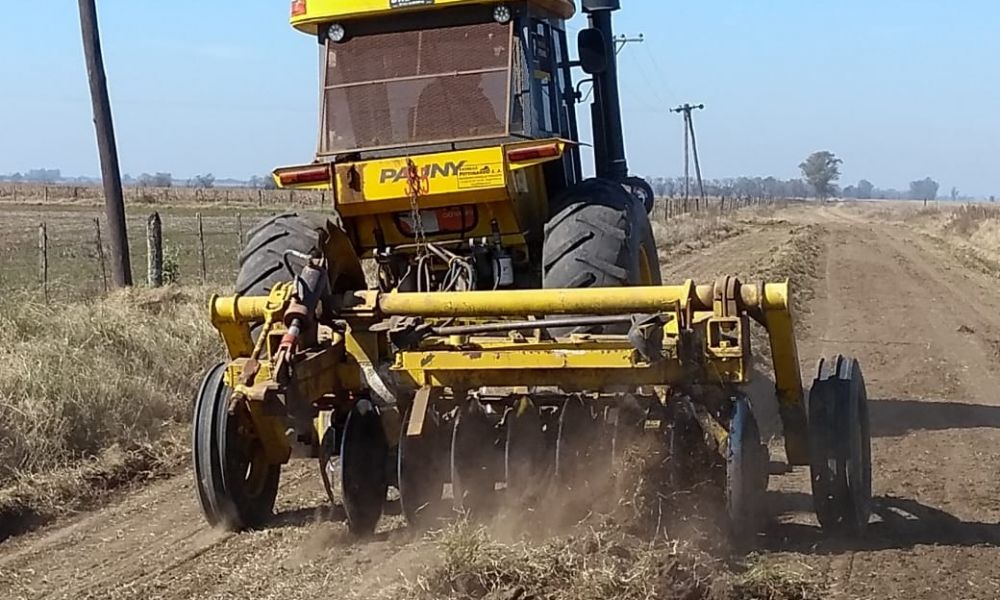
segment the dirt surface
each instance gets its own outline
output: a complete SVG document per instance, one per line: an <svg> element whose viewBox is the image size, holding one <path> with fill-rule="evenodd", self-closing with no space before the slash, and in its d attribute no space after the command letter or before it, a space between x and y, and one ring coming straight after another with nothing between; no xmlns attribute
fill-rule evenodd
<svg viewBox="0 0 1000 600"><path fill-rule="evenodd" d="M664 266L665 280L706 279L733 272L748 276L791 277L799 290L799 348L806 387L819 354L841 352L857 355L865 369L872 414L876 521L863 541L823 537L811 513L807 471L771 478L773 520L762 540L763 562L771 568L797 572L820 587L823 598L907 598L989 599L1000 597L1000 484L994 474L1000 462L1000 304L997 275L961 261L952 245L885 216L885 210L862 205L810 206L789 209L745 224L742 233ZM283 598L374 597L390 583L416 579L435 560L431 545L405 529L398 517L387 518L376 541L355 544L328 511L315 465L302 463L287 469L275 523L266 530L235 535L212 531L202 523L189 472L149 486L104 509L0 544L0 598Z"/></svg>

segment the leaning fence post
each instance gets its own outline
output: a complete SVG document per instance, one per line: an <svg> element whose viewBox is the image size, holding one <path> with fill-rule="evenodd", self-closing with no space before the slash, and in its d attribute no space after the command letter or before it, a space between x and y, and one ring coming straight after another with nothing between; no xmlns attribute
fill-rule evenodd
<svg viewBox="0 0 1000 600"><path fill-rule="evenodd" d="M147 277L148 285L153 288L162 287L163 283L163 255L162 232L162 224L161 219L158 213L154 212L148 217L146 230L147 238Z"/></svg>
<svg viewBox="0 0 1000 600"><path fill-rule="evenodd" d="M201 277L203 285L207 283L207 266L206 249L202 214L200 212L196 214L197 221L199 253L200 257Z"/></svg>
<svg viewBox="0 0 1000 600"><path fill-rule="evenodd" d="M97 216L93 220L95 228L95 232L96 254L99 265L103 287L103 290L105 294L109 291L109 284L107 274L102 237L101 233L100 220Z"/></svg>
<svg viewBox="0 0 1000 600"><path fill-rule="evenodd" d="M38 252L39 250L39 278L42 288L44 302L47 304L49 300L48 279L48 257L47 253L48 247L47 227L44 222L39 225Z"/></svg>

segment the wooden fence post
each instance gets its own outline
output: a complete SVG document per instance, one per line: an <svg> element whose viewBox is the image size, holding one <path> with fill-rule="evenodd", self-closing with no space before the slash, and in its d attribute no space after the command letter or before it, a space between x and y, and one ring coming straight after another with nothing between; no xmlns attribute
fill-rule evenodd
<svg viewBox="0 0 1000 600"><path fill-rule="evenodd" d="M97 257L99 265L103 287L103 290L105 294L109 291L109 284L107 274L104 251L99 217L93 218L95 229L95 238Z"/></svg>
<svg viewBox="0 0 1000 600"><path fill-rule="evenodd" d="M236 216L236 220L238 237L238 248L241 253L245 245L245 239L242 218L242 213L238 212Z"/></svg>
<svg viewBox="0 0 1000 600"><path fill-rule="evenodd" d="M147 238L147 277L148 285L153 288L163 287L163 255L162 232L162 223L159 213L155 212L148 217L146 230Z"/></svg>
<svg viewBox="0 0 1000 600"><path fill-rule="evenodd" d="M257 194L258 197L257 201L258 207L262 207L263 203L263 190L258 189Z"/></svg>
<svg viewBox="0 0 1000 600"><path fill-rule="evenodd" d="M206 249L202 214L199 212L196 216L197 220L199 253L200 257L201 277L203 285L207 283L207 264Z"/></svg>
<svg viewBox="0 0 1000 600"><path fill-rule="evenodd" d="M42 287L44 303L49 303L48 277L48 244L47 227L44 222L39 225L38 252L39 250L39 279Z"/></svg>

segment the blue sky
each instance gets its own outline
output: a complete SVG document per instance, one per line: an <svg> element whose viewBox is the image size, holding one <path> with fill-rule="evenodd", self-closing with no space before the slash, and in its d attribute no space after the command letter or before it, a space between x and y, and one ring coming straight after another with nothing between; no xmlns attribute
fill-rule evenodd
<svg viewBox="0 0 1000 600"><path fill-rule="evenodd" d="M953 185L972 195L1000 194L1000 76L1000 3L975 0L705 1L626 0L617 21L621 33L646 35L646 43L630 45L621 56L628 146L633 170L642 175L678 175L683 167L681 120L666 109L686 101L708 105L696 118L705 177L755 175L798 176L797 165L810 151L829 148L844 159L844 185L865 177L880 186L906 187L908 181L932 175L946 192ZM220 177L249 177L279 165L311 160L315 145L318 58L314 41L289 29L286 0L176 0L170 1L98 0L123 170L130 173L169 171L182 178L205 171ZM8 2L0 21L0 173L43 167L59 168L70 175L99 173L75 1L59 0L43 13L31 2Z"/></svg>

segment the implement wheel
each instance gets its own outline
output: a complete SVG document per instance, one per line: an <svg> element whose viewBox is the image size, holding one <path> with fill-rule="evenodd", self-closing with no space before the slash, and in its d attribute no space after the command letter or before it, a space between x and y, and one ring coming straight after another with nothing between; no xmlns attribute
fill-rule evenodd
<svg viewBox="0 0 1000 600"><path fill-rule="evenodd" d="M344 429L340 455L343 502L349 531L356 536L368 536L374 533L382 514L388 491L387 463L389 459L389 450L378 409L367 400L362 398L348 415Z"/></svg>
<svg viewBox="0 0 1000 600"><path fill-rule="evenodd" d="M809 423L812 491L817 518L824 529L831 532L844 531L854 534L861 534L867 526L871 515L872 489L871 438L866 388L860 365L856 359L839 355L833 358L820 360L809 398Z"/></svg>
<svg viewBox="0 0 1000 600"><path fill-rule="evenodd" d="M448 513L443 497L444 486L449 476L448 446L447 431L433 407L427 407L420 436L410 437L407 432L413 413L408 411L400 436L397 461L399 490L402 509L408 523L414 528L425 528Z"/></svg>
<svg viewBox="0 0 1000 600"><path fill-rule="evenodd" d="M726 503L731 535L737 543L749 544L762 528L765 515L764 507L768 478L769 456L766 447L762 444L757 423L748 400L741 397L734 402L726 455Z"/></svg>
<svg viewBox="0 0 1000 600"><path fill-rule="evenodd" d="M209 524L234 531L257 527L266 522L272 515L280 477L280 465L267 464L262 446L253 431L252 422L244 407L239 404L230 412L230 389L222 382L226 365L220 364L210 370L203 381L196 402L193 424L192 455L196 478L196 486L203 512Z"/></svg>
<svg viewBox="0 0 1000 600"><path fill-rule="evenodd" d="M553 214L546 226L543 253L543 287L547 289L561 289L660 285L661 277L656 245L646 209L638 199L616 183L600 179L590 179L569 188L554 204ZM573 329L553 330L554 336L570 333L624 333L627 329L598 326L591 326Z"/></svg>

